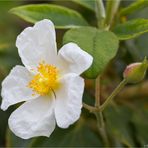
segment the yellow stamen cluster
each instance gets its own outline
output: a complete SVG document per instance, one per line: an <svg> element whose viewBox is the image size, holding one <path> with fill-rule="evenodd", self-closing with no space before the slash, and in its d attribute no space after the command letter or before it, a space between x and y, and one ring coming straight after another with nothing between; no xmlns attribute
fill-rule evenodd
<svg viewBox="0 0 148 148"><path fill-rule="evenodd" d="M34 76L34 77L29 83L28 87L32 88L34 92L35 91L38 94L42 95L46 95L52 91L52 92L57 88L59 83L58 82L58 71L56 67L55 66L46 64L43 62L44 63L40 63L37 70L38 70L38 74Z"/></svg>

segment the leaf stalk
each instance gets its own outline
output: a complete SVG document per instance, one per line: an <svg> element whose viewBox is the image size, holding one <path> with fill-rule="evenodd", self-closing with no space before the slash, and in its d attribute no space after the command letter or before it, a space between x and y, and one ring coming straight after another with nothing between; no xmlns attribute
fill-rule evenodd
<svg viewBox="0 0 148 148"><path fill-rule="evenodd" d="M106 17L106 15L104 5L102 0L96 0L96 11L95 9L96 13L98 27L101 29L104 28L104 21Z"/></svg>

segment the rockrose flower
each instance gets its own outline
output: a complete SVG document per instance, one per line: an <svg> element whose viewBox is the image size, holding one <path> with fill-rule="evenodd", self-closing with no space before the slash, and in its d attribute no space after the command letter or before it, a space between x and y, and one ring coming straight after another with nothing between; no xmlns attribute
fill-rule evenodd
<svg viewBox="0 0 148 148"><path fill-rule="evenodd" d="M3 99L2 100L1 109L6 110L9 106L20 102L24 102L21 106L12 113L10 117L8 122L10 128L14 134L24 139L39 136L48 136L48 138L55 128L56 124L62 128L66 128L73 123L79 119L81 111L82 105L82 97L84 89L84 79L81 77L79 75L89 68L92 63L93 59L91 55L82 50L79 46L74 43L69 43L65 45L57 52L55 30L53 23L49 20L46 19L36 23L33 27L28 27L17 37L16 44L19 54L21 58L22 62L25 66L16 66L12 69L10 73L5 79L2 84L2 90L1 94Z"/></svg>

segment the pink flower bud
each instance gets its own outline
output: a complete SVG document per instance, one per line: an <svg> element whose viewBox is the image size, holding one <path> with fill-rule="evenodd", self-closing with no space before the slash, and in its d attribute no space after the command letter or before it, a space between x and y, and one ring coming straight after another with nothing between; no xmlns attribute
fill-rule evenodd
<svg viewBox="0 0 148 148"><path fill-rule="evenodd" d="M130 83L135 83L139 82L144 79L148 65L148 64L146 57L142 63L134 63L127 66L123 74L123 77Z"/></svg>

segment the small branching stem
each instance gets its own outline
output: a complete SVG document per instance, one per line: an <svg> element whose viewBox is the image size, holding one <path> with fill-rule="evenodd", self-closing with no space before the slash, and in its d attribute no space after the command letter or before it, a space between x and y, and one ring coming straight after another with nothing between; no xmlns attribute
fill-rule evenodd
<svg viewBox="0 0 148 148"><path fill-rule="evenodd" d="M92 106L91 106L87 104L83 103L83 107L93 113L98 112L102 112L108 105L109 104L110 104L113 99L121 90L122 88L123 90L123 87L127 84L127 80L125 79L124 78L112 93L106 100L103 104L98 107L94 106L96 107ZM98 102L98 97L97 100Z"/></svg>
<svg viewBox="0 0 148 148"><path fill-rule="evenodd" d="M125 79L124 78L112 93L101 106L100 101L100 77L101 76L97 77L96 81L95 94L95 107L93 106L88 105L84 103L83 102L83 107L91 112L95 114L97 121L97 126L100 134L102 138L105 145L105 146L109 146L109 143L107 134L105 126L104 119L102 111L109 105L107 104L110 104L113 99L121 90L127 83L127 80Z"/></svg>
<svg viewBox="0 0 148 148"><path fill-rule="evenodd" d="M98 112L98 109L95 107L89 105L83 102L83 107L88 110L88 111L92 113L97 112Z"/></svg>
<svg viewBox="0 0 148 148"><path fill-rule="evenodd" d="M98 129L103 141L105 146L109 146L109 143L107 134L105 126L104 119L102 111L98 112L96 112L94 113L96 117L97 121L97 125ZM99 110L101 104L100 102L101 100L99 99L101 99L100 95L101 91L100 76L98 76L95 81L95 107Z"/></svg>
<svg viewBox="0 0 148 148"><path fill-rule="evenodd" d="M104 110L113 99L123 88L127 83L127 80L125 79L124 78L112 93L100 107L99 110L102 111Z"/></svg>
<svg viewBox="0 0 148 148"><path fill-rule="evenodd" d="M100 107L100 76L98 76L95 81L95 107L98 108Z"/></svg>

